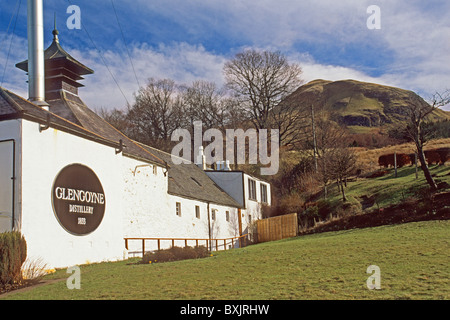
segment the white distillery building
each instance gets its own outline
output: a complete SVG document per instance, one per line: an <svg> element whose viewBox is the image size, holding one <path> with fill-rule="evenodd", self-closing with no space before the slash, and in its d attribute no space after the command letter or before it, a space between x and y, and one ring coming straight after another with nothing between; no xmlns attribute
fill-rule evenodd
<svg viewBox="0 0 450 320"><path fill-rule="evenodd" d="M174 165L169 154L131 140L114 128L86 106L78 95L79 79L94 72L69 55L59 44L58 32L53 30L53 43L42 54L40 61L34 57L15 66L29 73L30 98L26 99L0 87L0 231L20 230L26 239L29 259L41 259L50 267L62 267L95 262L120 260L128 257L130 252L141 251L142 241L129 241L126 249L124 238L158 238L225 239L246 234L254 221L261 218L262 206L271 204L270 184L240 171L208 170L201 164L194 163ZM146 250L156 250L157 241L147 241ZM171 242L164 242L161 247L171 246ZM40 67L44 74L39 74Z"/></svg>

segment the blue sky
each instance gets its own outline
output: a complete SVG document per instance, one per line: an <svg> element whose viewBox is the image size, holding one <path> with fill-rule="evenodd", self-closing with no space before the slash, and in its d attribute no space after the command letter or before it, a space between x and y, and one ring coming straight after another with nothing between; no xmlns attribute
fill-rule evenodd
<svg viewBox="0 0 450 320"><path fill-rule="evenodd" d="M223 84L222 68L224 63L236 53L246 48L279 50L293 62L299 63L303 69L303 78L306 82L316 79L338 80L353 79L395 86L414 91L427 98L436 91L450 89L450 1L385 0L377 1L355 0L275 0L112 0L89 1L85 0L44 0L45 46L51 44L54 13L56 17L62 46L75 57L96 71L83 81L85 88L80 89L80 95L91 108L121 108L132 101L138 86L127 52L129 50L141 86L150 78L170 78L185 84L201 79ZM26 0L0 0L0 70L4 87L27 97L26 74L14 67L15 63L27 59L26 24ZM82 30L69 30L65 24L70 15L66 11L70 3L80 7ZM380 7L381 30L367 29L367 8L374 4ZM113 8L113 2L127 43L125 47ZM20 1L20 10L16 21L14 15ZM119 84L120 90L109 73L111 72ZM105 66L102 55L110 71Z"/></svg>

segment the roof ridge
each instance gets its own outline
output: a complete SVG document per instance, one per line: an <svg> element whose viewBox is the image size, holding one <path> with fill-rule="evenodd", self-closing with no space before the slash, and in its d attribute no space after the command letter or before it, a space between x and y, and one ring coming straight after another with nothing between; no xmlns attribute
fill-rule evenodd
<svg viewBox="0 0 450 320"><path fill-rule="evenodd" d="M36 107L40 110L53 116L80 129L101 138L102 139L112 142L117 143L117 142L110 139L104 137L83 127L56 114L28 100L27 100L20 96L8 90L1 87L0 93L4 92L10 100L7 102L11 102L10 101L22 111L25 111L22 107L18 105L16 101L9 96L9 94L13 94L13 95L26 103L30 104L31 106Z"/></svg>
<svg viewBox="0 0 450 320"><path fill-rule="evenodd" d="M136 144L136 142L132 139L131 139L122 132L116 128L107 121L101 117L99 116L92 110L78 97L80 100L80 102L71 100L70 101L70 102L80 106L80 107L85 108L95 114L105 123L114 130L120 135L130 141L145 152L146 153L150 155L155 159L159 160L162 164L164 164L168 166L167 162L161 159L149 151ZM61 99L66 106L71 111L74 116L80 123L80 124L83 122L77 116L76 112L74 112L66 100L70 100L67 98L66 92L61 91L62 94ZM81 127L89 132L91 132L91 131L87 129L81 125L82 126ZM66 119L64 119L67 121L72 122Z"/></svg>
<svg viewBox="0 0 450 320"><path fill-rule="evenodd" d="M9 91L0 86L0 94L8 103L12 104L15 109L19 112L25 111L24 110L15 100L10 97L8 93Z"/></svg>
<svg viewBox="0 0 450 320"><path fill-rule="evenodd" d="M164 154L168 156L175 157L189 162L189 164L195 164L195 163L191 161L181 157L180 156L172 155L172 153L167 152L163 150L159 149L156 148L148 145L144 143L137 141L133 139L129 139L136 143L143 146L144 147L151 148L149 149L155 150Z"/></svg>
<svg viewBox="0 0 450 320"><path fill-rule="evenodd" d="M99 116L101 119L113 129L121 135L128 139L129 140L135 145L141 149L145 152L149 154L163 163L167 166L169 166L167 162L161 159L152 153L141 146L134 140L125 135L125 134L116 128L108 122Z"/></svg>

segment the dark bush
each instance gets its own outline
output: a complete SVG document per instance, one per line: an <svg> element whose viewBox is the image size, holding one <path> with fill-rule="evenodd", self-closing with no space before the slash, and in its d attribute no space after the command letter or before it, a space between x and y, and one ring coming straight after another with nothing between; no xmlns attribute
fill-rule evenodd
<svg viewBox="0 0 450 320"><path fill-rule="evenodd" d="M0 233L0 287L11 285L19 284L23 281L21 270L22 264L25 262L27 253L27 247L25 239L20 232L13 231L13 232Z"/></svg>
<svg viewBox="0 0 450 320"><path fill-rule="evenodd" d="M193 247L176 247L176 246L168 249L164 249L157 251L145 254L145 255L141 261L141 263L147 263L175 261L189 259L194 259L208 257L209 253L205 246Z"/></svg>
<svg viewBox="0 0 450 320"><path fill-rule="evenodd" d="M389 171L383 170L380 170L376 171L372 173L365 177L368 178L374 178L381 177L389 173Z"/></svg>
<svg viewBox="0 0 450 320"><path fill-rule="evenodd" d="M318 215L320 219L324 220L328 219L329 216L334 210L335 209L333 204L329 201L329 200L321 199L317 201Z"/></svg>

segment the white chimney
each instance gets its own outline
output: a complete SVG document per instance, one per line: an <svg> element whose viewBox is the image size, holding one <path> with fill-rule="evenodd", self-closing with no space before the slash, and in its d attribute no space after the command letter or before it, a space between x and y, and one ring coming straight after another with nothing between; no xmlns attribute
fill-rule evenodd
<svg viewBox="0 0 450 320"><path fill-rule="evenodd" d="M228 160L226 160L224 166L223 170L227 171L231 171L230 165L230 161Z"/></svg>
<svg viewBox="0 0 450 320"><path fill-rule="evenodd" d="M216 161L216 170L220 170L220 171L224 169L224 161Z"/></svg>
<svg viewBox="0 0 450 320"><path fill-rule="evenodd" d="M204 170L206 170L206 158L205 158L203 146L200 146L199 149L199 151L195 161L195 164L200 168Z"/></svg>
<svg viewBox="0 0 450 320"><path fill-rule="evenodd" d="M27 13L28 41L28 75L29 97L30 101L43 107L48 110L48 105L45 101L45 76L44 53L44 47L43 4L43 0L28 0Z"/></svg>

